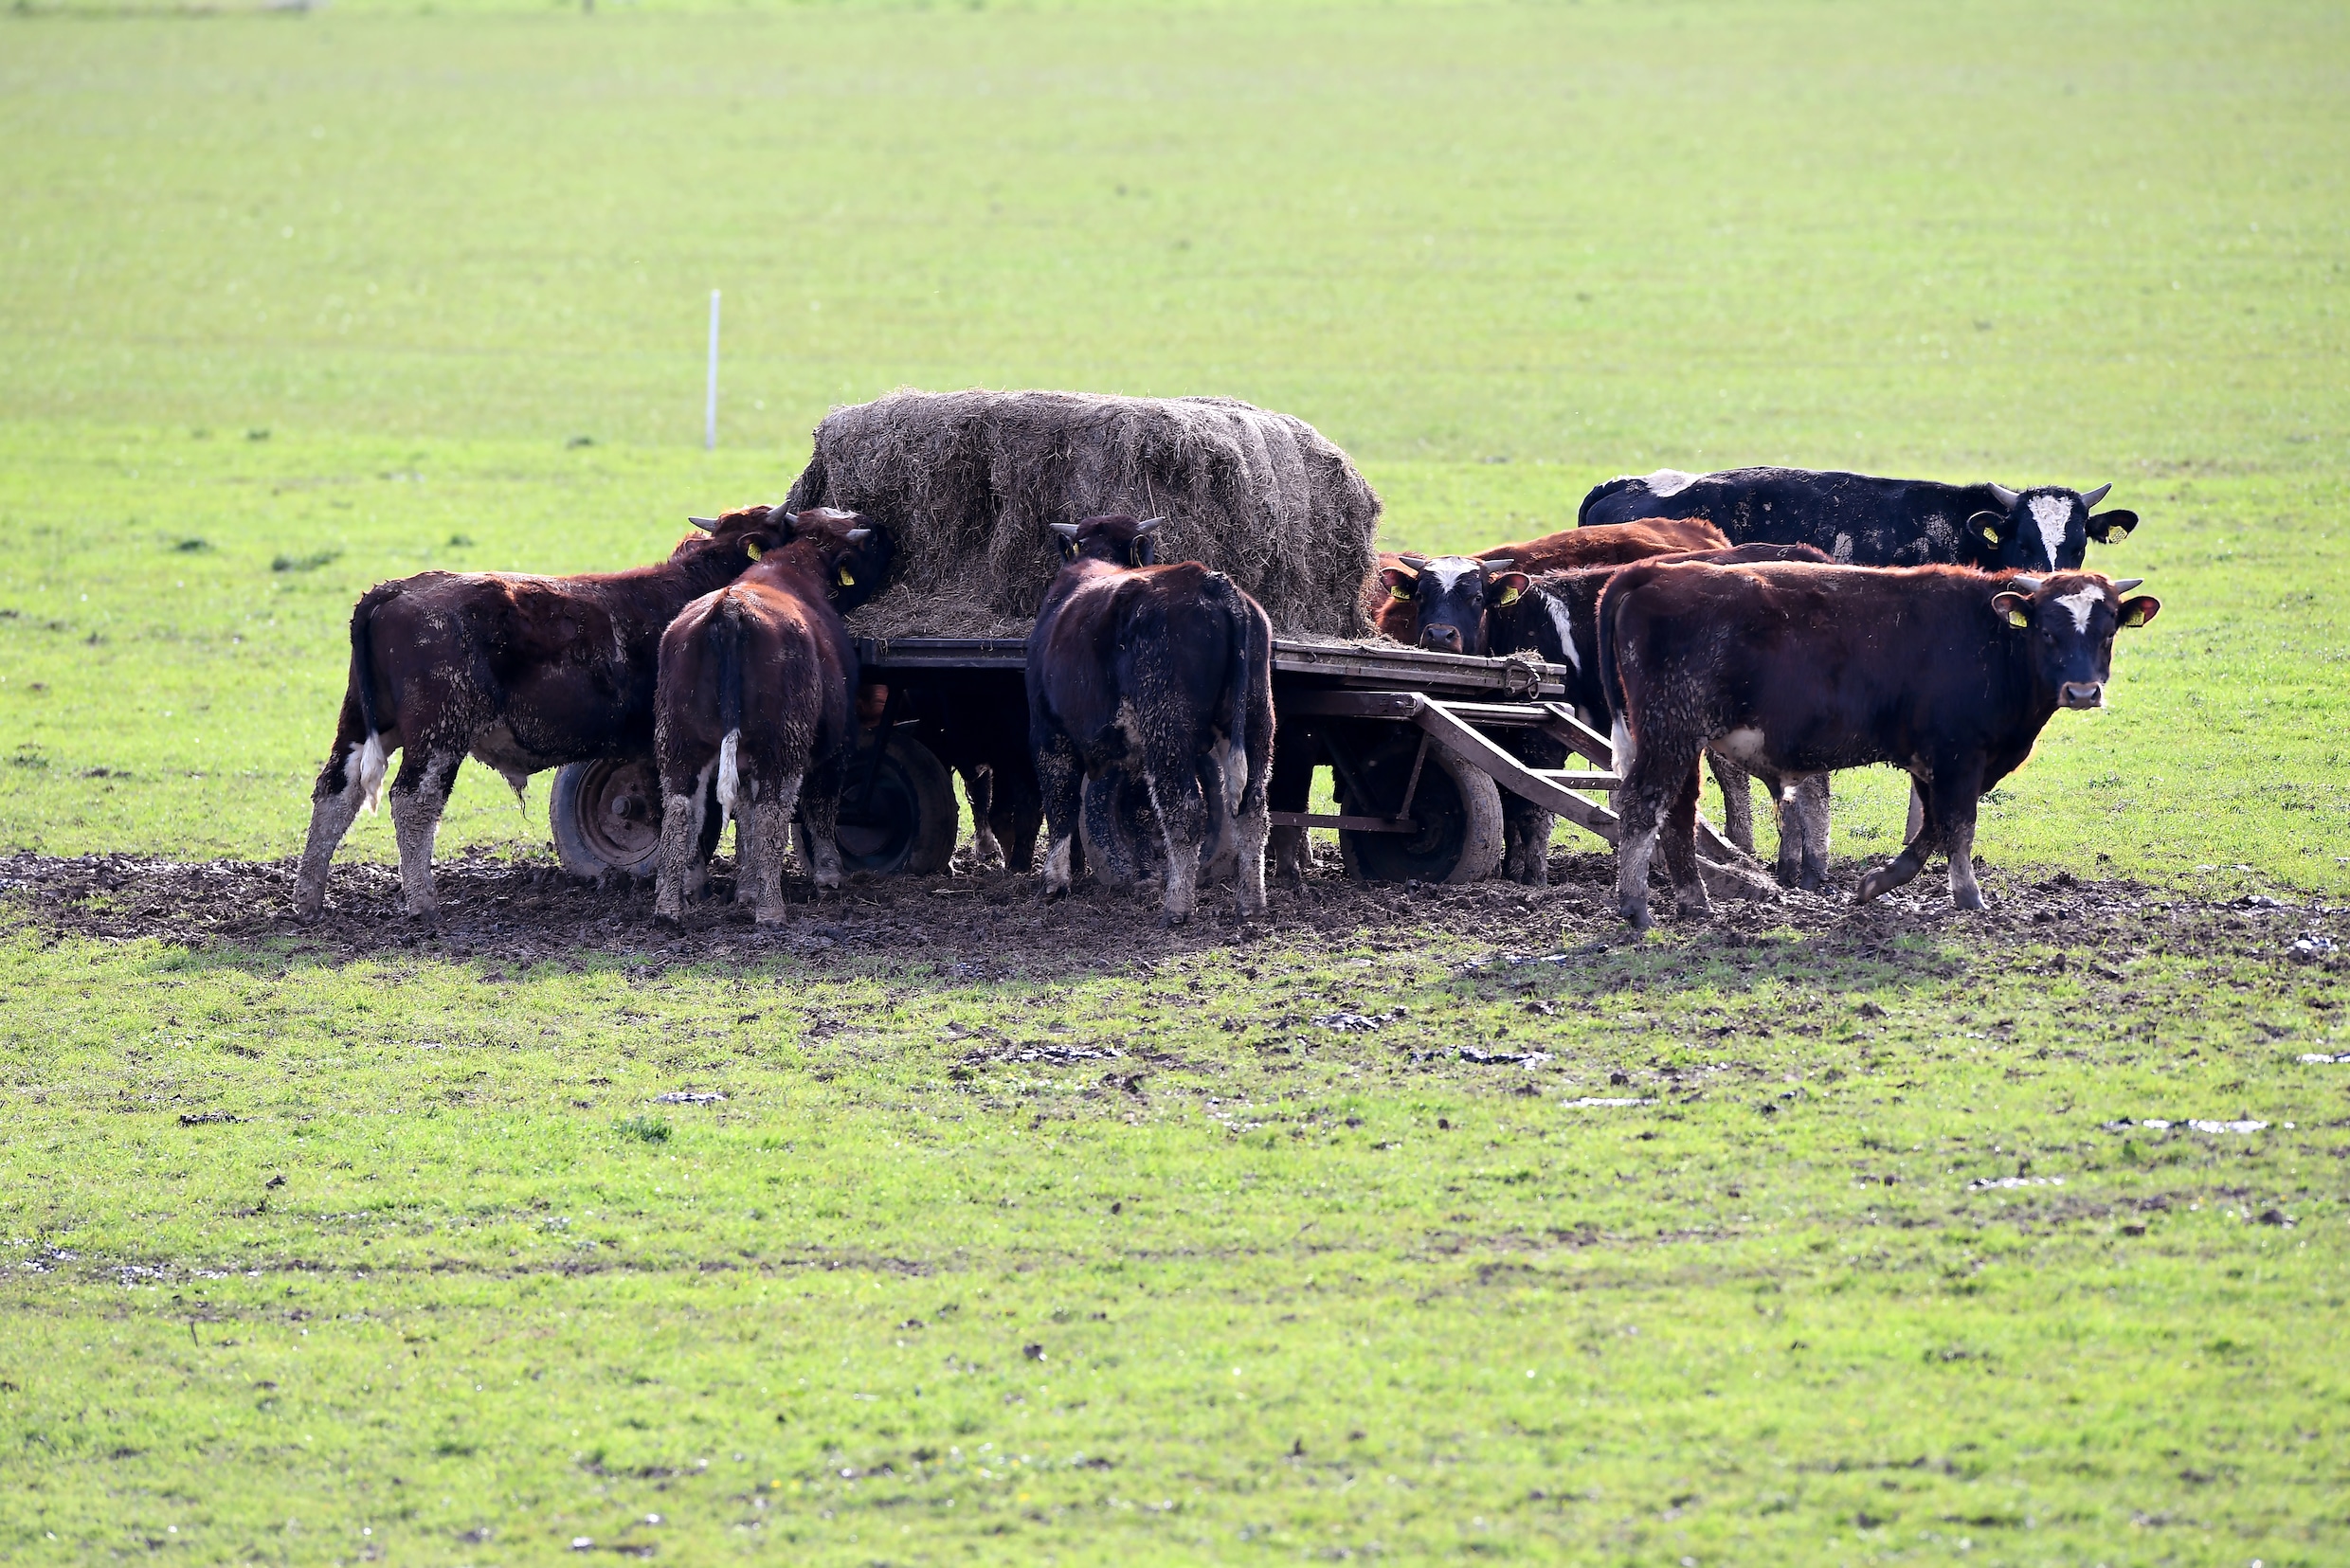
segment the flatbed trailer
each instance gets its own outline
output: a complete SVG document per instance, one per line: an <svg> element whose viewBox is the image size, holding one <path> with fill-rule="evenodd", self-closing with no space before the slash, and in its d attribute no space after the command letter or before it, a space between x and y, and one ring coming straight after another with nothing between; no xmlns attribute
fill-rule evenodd
<svg viewBox="0 0 2350 1568"><path fill-rule="evenodd" d="M1567 672L1525 656L1479 658L1409 648L1274 639L1273 684L1277 730L1271 801L1275 830L1334 829L1349 874L1365 879L1465 883L1492 875L1503 855L1502 791L1528 800L1612 845L1618 819L1595 797L1618 787L1610 743L1560 700ZM858 640L861 682L888 689L844 782L839 841L845 870L931 875L945 871L961 821L949 770L981 759L977 736L998 783L1035 788L1025 762L1025 639L906 637ZM648 759L607 759L560 768L550 801L551 828L565 864L579 874L651 875L660 839L660 792ZM1701 822L1699 842L1708 879L1752 880L1756 864ZM1586 766L1562 768L1531 767L1503 743L1513 731L1540 731ZM1309 811L1314 771L1329 768L1337 813ZM1005 843L1016 866L1028 863L1028 846Z"/></svg>

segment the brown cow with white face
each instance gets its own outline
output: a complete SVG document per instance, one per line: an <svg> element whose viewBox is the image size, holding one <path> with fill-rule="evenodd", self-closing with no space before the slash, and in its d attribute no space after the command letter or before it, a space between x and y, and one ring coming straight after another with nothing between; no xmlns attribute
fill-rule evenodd
<svg viewBox="0 0 2350 1568"><path fill-rule="evenodd" d="M1618 848L1619 910L1635 926L1646 928L1648 863L1660 837L1682 911L1708 910L1692 844L1697 757L1709 746L1780 774L1803 775L1887 762L1909 771L1924 805L1924 824L1896 859L1864 876L1856 894L1862 903L1912 879L1936 849L1949 854L1951 897L1961 910L1982 907L1971 859L1978 799L2023 763L2057 708L2102 708L2117 630L2150 623L2160 607L2152 596L2128 596L2140 583L2089 573L1991 574L1961 568L1863 568L1795 565L1727 568L1697 564L1635 566L1618 574L1600 601L1601 675L1617 727L1621 829Z"/></svg>
<svg viewBox="0 0 2350 1568"><path fill-rule="evenodd" d="M438 910L430 860L439 820L461 765L469 756L495 769L519 793L530 774L577 762L650 752L659 645L662 631L685 604L733 579L762 553L788 541L792 517L778 509L752 507L728 513L680 542L664 563L615 572L568 576L429 571L368 589L352 614L350 676L333 748L314 787L313 814L294 899L297 913L315 916L323 906L331 857L363 805L373 808L390 752L403 753L389 794L407 913L427 918Z"/></svg>

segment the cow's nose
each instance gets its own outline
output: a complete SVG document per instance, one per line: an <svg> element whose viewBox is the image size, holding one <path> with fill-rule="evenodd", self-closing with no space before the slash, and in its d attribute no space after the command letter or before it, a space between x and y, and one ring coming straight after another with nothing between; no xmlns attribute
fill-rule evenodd
<svg viewBox="0 0 2350 1568"><path fill-rule="evenodd" d="M2069 709L2097 709L2103 706L2103 682L2065 682L2060 688L2060 704Z"/></svg>
<svg viewBox="0 0 2350 1568"><path fill-rule="evenodd" d="M1423 647L1435 650L1458 652L1462 640L1461 633L1457 627L1447 625L1429 625L1421 629L1419 640Z"/></svg>

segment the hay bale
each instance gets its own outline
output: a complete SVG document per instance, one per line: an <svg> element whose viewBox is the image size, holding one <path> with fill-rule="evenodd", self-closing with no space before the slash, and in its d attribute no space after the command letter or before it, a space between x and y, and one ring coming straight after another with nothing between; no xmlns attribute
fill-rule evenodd
<svg viewBox="0 0 2350 1568"><path fill-rule="evenodd" d="M1362 637L1371 630L1360 604L1361 585L1372 567L1381 502L1344 453L1303 422L1228 398L1143 399L1047 391L927 393L902 389L871 403L835 410L816 427L812 457L784 502L788 510L820 504L859 511L893 532L897 549L891 587L847 619L864 636L1024 635L1059 562L1048 525L1111 513L1166 516L1160 559L1198 561L1225 572L1261 604L1280 636Z"/></svg>

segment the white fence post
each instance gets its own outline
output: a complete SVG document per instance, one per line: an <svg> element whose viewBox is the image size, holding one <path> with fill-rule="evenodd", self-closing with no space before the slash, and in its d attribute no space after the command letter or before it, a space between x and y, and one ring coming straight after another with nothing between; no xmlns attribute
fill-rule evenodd
<svg viewBox="0 0 2350 1568"><path fill-rule="evenodd" d="M714 289L711 294L705 429L705 445L707 450L714 450L717 431L718 367L720 318L720 291Z"/></svg>

